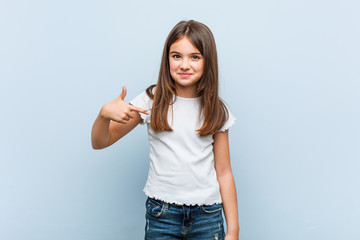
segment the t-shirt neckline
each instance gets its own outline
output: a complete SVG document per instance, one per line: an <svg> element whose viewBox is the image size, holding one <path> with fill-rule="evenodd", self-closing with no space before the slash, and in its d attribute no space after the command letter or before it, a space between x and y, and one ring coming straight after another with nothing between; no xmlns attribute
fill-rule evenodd
<svg viewBox="0 0 360 240"><path fill-rule="evenodd" d="M198 100L201 98L199 97L193 98L189 98L181 97L176 95L175 97L182 100L191 101Z"/></svg>

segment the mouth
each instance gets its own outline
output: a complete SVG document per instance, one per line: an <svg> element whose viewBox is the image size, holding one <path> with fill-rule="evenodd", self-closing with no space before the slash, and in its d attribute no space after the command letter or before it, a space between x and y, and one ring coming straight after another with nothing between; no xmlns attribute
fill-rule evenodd
<svg viewBox="0 0 360 240"><path fill-rule="evenodd" d="M179 73L177 74L181 76L179 77L186 78L192 75L191 73Z"/></svg>

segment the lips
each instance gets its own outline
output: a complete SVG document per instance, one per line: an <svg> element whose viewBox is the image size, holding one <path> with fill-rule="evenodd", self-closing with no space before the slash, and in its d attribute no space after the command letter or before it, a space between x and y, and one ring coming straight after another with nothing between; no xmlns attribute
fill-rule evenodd
<svg viewBox="0 0 360 240"><path fill-rule="evenodd" d="M186 78L192 75L191 73L178 73L182 78Z"/></svg>

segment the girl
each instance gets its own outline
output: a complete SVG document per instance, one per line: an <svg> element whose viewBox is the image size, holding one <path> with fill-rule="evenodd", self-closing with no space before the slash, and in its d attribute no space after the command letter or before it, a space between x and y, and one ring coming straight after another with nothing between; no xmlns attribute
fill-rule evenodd
<svg viewBox="0 0 360 240"><path fill-rule="evenodd" d="M110 146L133 129L139 124L147 124L150 149L150 164L148 176L144 191L148 197L146 201L146 214L145 239L224 239L229 240L238 239L239 231L237 202L235 186L230 163L228 135L228 128L234 123L235 118L218 96L218 70L216 46L213 36L208 27L201 23L192 20L179 22L171 31L165 43L162 58L159 76L157 84L149 87L128 104L124 100L127 92L124 86L119 97L102 107L92 129L92 145L94 149L101 149ZM223 224L222 209L227 223L227 232L225 237Z"/></svg>

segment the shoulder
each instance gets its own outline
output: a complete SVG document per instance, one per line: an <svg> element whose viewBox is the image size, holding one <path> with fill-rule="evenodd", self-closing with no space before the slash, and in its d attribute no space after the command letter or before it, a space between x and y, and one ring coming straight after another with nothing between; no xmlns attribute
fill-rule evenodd
<svg viewBox="0 0 360 240"><path fill-rule="evenodd" d="M228 127L230 127L234 124L236 119L229 107L224 101L225 100L220 99L222 107L223 108L227 119L223 125L220 129L219 132L224 132L230 128Z"/></svg>
<svg viewBox="0 0 360 240"><path fill-rule="evenodd" d="M142 92L128 103L134 106L139 107L149 112L149 115L148 115L141 113L140 112L140 117L143 119L142 124L150 122L151 108L152 110L154 92L155 88L155 85L152 85Z"/></svg>
<svg viewBox="0 0 360 240"><path fill-rule="evenodd" d="M145 91L149 98L152 99L154 98L155 91L156 89L156 84L152 84L154 85L149 86Z"/></svg>
<svg viewBox="0 0 360 240"><path fill-rule="evenodd" d="M157 85L151 85L145 90L139 94L133 99L129 102L130 104L135 106L140 107L147 110L151 109L153 99L155 91L155 86Z"/></svg>
<svg viewBox="0 0 360 240"><path fill-rule="evenodd" d="M221 107L226 111L230 111L230 109L227 103L221 98L220 99Z"/></svg>

